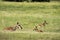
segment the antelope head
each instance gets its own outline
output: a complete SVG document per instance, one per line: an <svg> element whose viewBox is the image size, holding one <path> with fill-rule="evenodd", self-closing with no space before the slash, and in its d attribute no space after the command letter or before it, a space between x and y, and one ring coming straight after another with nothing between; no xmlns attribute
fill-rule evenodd
<svg viewBox="0 0 60 40"><path fill-rule="evenodd" d="M17 22L17 28L22 29L23 29L21 25L20 26L19 22Z"/></svg>

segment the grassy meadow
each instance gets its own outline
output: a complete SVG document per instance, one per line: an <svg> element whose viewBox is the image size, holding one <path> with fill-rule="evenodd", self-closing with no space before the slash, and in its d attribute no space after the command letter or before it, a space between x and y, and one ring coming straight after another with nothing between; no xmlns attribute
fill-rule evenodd
<svg viewBox="0 0 60 40"><path fill-rule="evenodd" d="M29 3L25 2L0 2L0 40L60 40L60 3L58 2L44 2L44 3L42 2L38 3L40 2L35 3L37 2L32 3L34 2L30 3L29 1ZM16 24L17 20L23 27L23 29L22 30L10 31L3 31L3 28L11 26ZM34 26L43 22L45 20L49 23L44 27L43 28L42 30L45 32L37 32L33 31Z"/></svg>

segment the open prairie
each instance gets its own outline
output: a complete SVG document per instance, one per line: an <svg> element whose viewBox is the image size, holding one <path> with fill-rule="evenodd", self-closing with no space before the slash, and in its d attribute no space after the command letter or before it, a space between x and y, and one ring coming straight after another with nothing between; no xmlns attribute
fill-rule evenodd
<svg viewBox="0 0 60 40"><path fill-rule="evenodd" d="M60 40L60 3L58 2L33 2L35 3L31 2L27 3L28 2L0 2L0 40ZM18 22L22 25L23 29L22 30L10 31L6 31L2 30L6 27L7 27L17 24L15 23ZM45 20L49 23L44 27L42 28L43 32L39 32L33 31L34 26L36 26L36 25L41 23Z"/></svg>

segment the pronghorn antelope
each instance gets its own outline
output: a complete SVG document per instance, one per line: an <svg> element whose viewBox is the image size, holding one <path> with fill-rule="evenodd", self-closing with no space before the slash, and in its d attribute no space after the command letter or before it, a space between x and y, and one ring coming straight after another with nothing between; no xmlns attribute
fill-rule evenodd
<svg viewBox="0 0 60 40"><path fill-rule="evenodd" d="M48 24L45 19L44 22L42 24L38 24L38 25L34 27L33 32L34 30L40 32L44 32L42 30L38 30L38 26L41 27L46 26L46 24Z"/></svg>
<svg viewBox="0 0 60 40"><path fill-rule="evenodd" d="M19 22L17 22L17 25L10 27L4 28L4 30L8 30L15 31L17 29L21 29L19 28L23 29L21 25L20 26Z"/></svg>

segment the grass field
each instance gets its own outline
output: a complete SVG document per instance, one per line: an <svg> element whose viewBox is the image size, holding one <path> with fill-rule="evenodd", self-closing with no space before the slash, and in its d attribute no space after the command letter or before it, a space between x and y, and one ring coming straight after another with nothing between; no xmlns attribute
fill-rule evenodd
<svg viewBox="0 0 60 40"><path fill-rule="evenodd" d="M0 2L0 31L1 29L0 34L0 40L60 40L60 33L59 35L60 31L60 3L58 2L48 2L50 3L46 2L42 3L44 2L38 3L40 2L35 3L37 2L32 3L22 2L23 3L15 2ZM20 24L23 26L23 30L19 30L12 32L14 31L10 32L12 31L3 31L3 28L11 26L16 24L17 21L21 23ZM43 22L45 19L48 23L49 24L42 28L44 29L41 29L45 31L43 32L37 32L33 31L34 26L38 24Z"/></svg>

